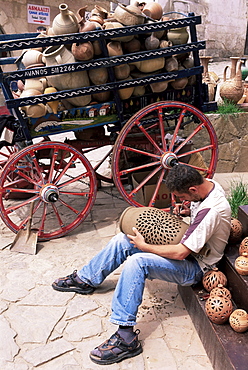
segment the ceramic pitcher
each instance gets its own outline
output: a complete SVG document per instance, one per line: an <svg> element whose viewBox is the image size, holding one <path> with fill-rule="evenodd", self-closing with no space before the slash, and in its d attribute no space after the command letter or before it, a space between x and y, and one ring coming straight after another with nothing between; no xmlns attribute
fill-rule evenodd
<svg viewBox="0 0 248 370"><path fill-rule="evenodd" d="M47 76L48 83L52 86L59 90L63 90L74 89L89 86L90 84L88 75L87 71L80 71L76 72L66 73L62 75L58 74L50 76ZM43 52L43 56L46 62L46 66L56 66L69 63L73 63L76 61L72 53L63 45L59 46L50 46ZM75 106L84 106L88 104L91 100L91 95L86 95L67 99L69 102ZM59 68L58 71L59 74Z"/></svg>
<svg viewBox="0 0 248 370"><path fill-rule="evenodd" d="M77 20L76 16L73 12L68 9L68 5L63 3L59 5L59 9L60 13L56 16L55 17L52 24L52 28L54 35L58 35L74 33L78 32L79 28L78 20Z"/></svg>

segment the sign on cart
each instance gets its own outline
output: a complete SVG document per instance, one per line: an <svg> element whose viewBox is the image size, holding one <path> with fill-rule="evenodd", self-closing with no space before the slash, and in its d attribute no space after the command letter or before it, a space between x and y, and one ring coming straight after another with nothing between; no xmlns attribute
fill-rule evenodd
<svg viewBox="0 0 248 370"><path fill-rule="evenodd" d="M33 23L39 25L50 25L50 7L34 4L27 4L28 18L28 23Z"/></svg>

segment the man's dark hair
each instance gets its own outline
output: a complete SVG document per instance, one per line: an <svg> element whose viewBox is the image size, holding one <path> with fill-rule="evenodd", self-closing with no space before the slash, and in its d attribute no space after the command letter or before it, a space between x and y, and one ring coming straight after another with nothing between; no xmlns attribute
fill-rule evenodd
<svg viewBox="0 0 248 370"><path fill-rule="evenodd" d="M170 192L172 192L176 191L180 193L188 193L189 188L193 186L202 184L203 182L203 178L199 172L195 169L189 166L185 165L175 165L169 172L165 179L165 183L168 188Z"/></svg>
<svg viewBox="0 0 248 370"><path fill-rule="evenodd" d="M38 26L36 30L39 32L44 31L46 31L46 27L44 26Z"/></svg>

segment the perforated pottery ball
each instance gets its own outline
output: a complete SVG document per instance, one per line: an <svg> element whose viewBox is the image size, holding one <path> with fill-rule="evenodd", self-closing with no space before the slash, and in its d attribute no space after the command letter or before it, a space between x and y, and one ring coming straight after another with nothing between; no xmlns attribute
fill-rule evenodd
<svg viewBox="0 0 248 370"><path fill-rule="evenodd" d="M230 235L228 241L230 243L235 243L239 242L242 236L243 230L242 224L241 223L238 219L234 218L231 218L231 226Z"/></svg>

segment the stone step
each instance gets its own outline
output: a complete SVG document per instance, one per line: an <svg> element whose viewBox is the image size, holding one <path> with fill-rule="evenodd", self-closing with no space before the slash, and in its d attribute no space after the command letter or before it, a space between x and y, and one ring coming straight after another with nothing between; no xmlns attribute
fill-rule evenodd
<svg viewBox="0 0 248 370"><path fill-rule="evenodd" d="M178 289L184 303L201 340L207 354L212 364L214 370L248 370L248 330L244 333L236 333L227 322L221 325L218 325L211 322L205 312L205 300L202 300L202 291L203 287L200 283L198 286L192 287L185 287L179 286ZM246 296L247 298L247 292L245 292Z"/></svg>

